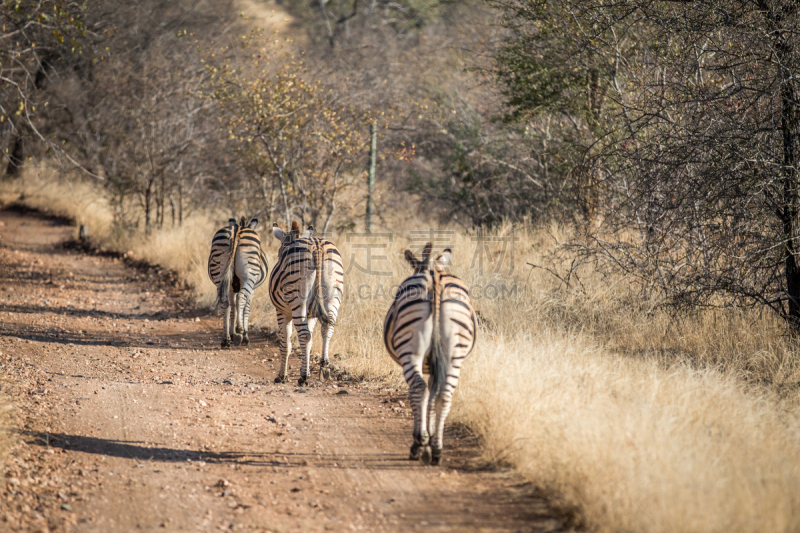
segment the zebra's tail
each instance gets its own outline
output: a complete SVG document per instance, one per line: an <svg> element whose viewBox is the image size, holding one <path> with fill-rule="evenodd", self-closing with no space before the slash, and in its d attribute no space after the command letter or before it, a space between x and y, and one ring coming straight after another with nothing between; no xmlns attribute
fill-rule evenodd
<svg viewBox="0 0 800 533"><path fill-rule="evenodd" d="M440 395L444 388L449 370L450 362L448 355L443 348L442 344L441 327L441 287L439 281L441 269L434 262L434 268L431 285L432 318L433 322L429 364L430 369L431 393L431 401L435 401Z"/></svg>
<svg viewBox="0 0 800 533"><path fill-rule="evenodd" d="M314 249L315 277L314 297L313 299L314 313L320 321L327 325L331 325L331 320L324 306L324 297L322 287L322 274L323 252L322 246L318 243L317 243Z"/></svg>
<svg viewBox="0 0 800 533"><path fill-rule="evenodd" d="M223 267L223 274L217 289L217 294L216 305L219 309L220 304L229 304L228 300L229 290L232 281L235 262L235 256L239 238L239 228L237 225L234 229L234 234L231 240L230 249L227 261Z"/></svg>

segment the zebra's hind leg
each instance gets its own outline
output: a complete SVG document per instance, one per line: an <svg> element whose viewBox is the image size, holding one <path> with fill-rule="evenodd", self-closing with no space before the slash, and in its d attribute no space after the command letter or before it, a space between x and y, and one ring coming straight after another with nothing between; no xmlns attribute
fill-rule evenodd
<svg viewBox="0 0 800 533"><path fill-rule="evenodd" d="M431 465L440 465L443 447L443 431L445 422L450 410L452 402L453 390L448 386L441 394L440 398L436 401L435 415L432 415L430 420L431 424L431 442L432 454Z"/></svg>
<svg viewBox="0 0 800 533"><path fill-rule="evenodd" d="M432 451L431 446L423 446L420 459L423 464L428 465L432 464Z"/></svg>
<svg viewBox="0 0 800 533"><path fill-rule="evenodd" d="M241 345L248 346L250 341L249 340L248 332L249 326L249 317L251 306L251 297L247 297L244 307L242 320L243 326L242 338Z"/></svg>
<svg viewBox="0 0 800 533"><path fill-rule="evenodd" d="M423 447L421 457L422 462L427 465L431 464L438 465L437 453L441 457L441 446L437 449L435 442L435 430L437 418L437 413L441 399L441 395L437 397L433 396L432 386L433 382L431 377L428 383L428 389L429 397L427 407L428 416L427 421L428 432L430 437L430 446Z"/></svg>
<svg viewBox="0 0 800 533"><path fill-rule="evenodd" d="M325 380L330 379L331 374L329 356L329 345L334 329L334 325L321 321L322 347L322 353L320 363L320 379Z"/></svg>
<svg viewBox="0 0 800 533"><path fill-rule="evenodd" d="M223 338L221 344L221 348L229 348L231 345L231 341L229 329L230 319L229 315L231 310L228 302L227 306L224 302L220 304L223 316Z"/></svg>
<svg viewBox="0 0 800 533"><path fill-rule="evenodd" d="M240 308L242 297L241 292L232 294L233 307L233 312L231 328L232 333L231 335L232 339L237 345L241 345L241 312Z"/></svg>
<svg viewBox="0 0 800 533"><path fill-rule="evenodd" d="M427 407L429 399L429 391L420 371L415 370L409 379L408 377L410 401L414 418L414 427L413 434L414 442L411 447L409 459L414 460L425 459L426 449L429 458L430 457L429 436L427 426Z"/></svg>
<svg viewBox="0 0 800 533"><path fill-rule="evenodd" d="M242 309L241 309L243 301L242 299L243 297L241 292L235 294L235 301L234 305L237 312L234 320L235 326L234 333L242 333Z"/></svg>
<svg viewBox="0 0 800 533"><path fill-rule="evenodd" d="M278 375L273 382L277 383L282 383L286 381L288 368L288 360L291 349L292 319L286 319L283 315L278 314L277 319L279 332L280 332L279 344L281 357L281 368Z"/></svg>
<svg viewBox="0 0 800 533"><path fill-rule="evenodd" d="M299 320L295 323L298 331L298 339L300 344L302 361L301 362L301 376L297 383L301 386L307 385L310 377L310 356L313 331L317 322L317 318L308 318L306 322Z"/></svg>
<svg viewBox="0 0 800 533"><path fill-rule="evenodd" d="M419 460L421 455L421 451L422 445L418 443L415 441L412 445L410 449L410 450L409 460Z"/></svg>

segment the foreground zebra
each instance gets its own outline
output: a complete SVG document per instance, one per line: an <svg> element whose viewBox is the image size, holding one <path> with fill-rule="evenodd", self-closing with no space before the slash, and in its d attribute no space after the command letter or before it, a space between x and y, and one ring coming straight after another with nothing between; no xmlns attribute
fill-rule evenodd
<svg viewBox="0 0 800 533"><path fill-rule="evenodd" d="M266 258L261 248L260 240L255 230L259 221L254 217L246 226L244 216L238 225L234 218L229 219L228 226L217 231L213 238L208 264L208 275L217 287L217 305L223 312L223 338L221 346L227 349L231 344L231 328L236 332L233 336L238 344L249 345L248 323L253 291L265 281L268 269ZM232 317L230 317L231 303L234 307Z"/></svg>
<svg viewBox="0 0 800 533"><path fill-rule="evenodd" d="M430 264L431 243L427 243L422 254L422 260L418 260L411 251L406 250L405 257L414 270L414 274L402 283L384 321L384 343L392 358L402 366L405 379L409 386L410 400L414 416L413 443L410 452L410 459L438 465L441 459L443 427L450 408L453 394L459 378L461 366L474 347L476 337L477 323L465 284L458 278L445 272L443 268L451 264L451 252L448 248ZM430 373L428 384L423 380L423 373Z"/></svg>
<svg viewBox="0 0 800 533"><path fill-rule="evenodd" d="M322 343L322 357L319 371L325 377L329 376L329 342L333 332L343 294L343 268L341 256L334 244L327 240L312 237L313 227L309 226L308 230L301 235L297 221L293 222L289 235L280 229L277 224L273 224L273 234L281 243L278 259L270 275L269 292L271 300L276 309L281 353L281 369L274 382L283 382L287 379L288 360L291 349L292 325L297 328L302 358L299 385L308 384L312 333L318 319L321 325Z"/></svg>

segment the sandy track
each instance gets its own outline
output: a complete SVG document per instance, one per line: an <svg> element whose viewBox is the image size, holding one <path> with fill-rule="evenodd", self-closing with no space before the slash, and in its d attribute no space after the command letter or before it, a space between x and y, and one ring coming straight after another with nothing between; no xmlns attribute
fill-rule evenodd
<svg viewBox="0 0 800 533"><path fill-rule="evenodd" d="M231 530L284 531L406 531L417 528L433 531L553 531L561 525L542 500L512 472L480 470L475 440L453 427L447 431L445 464L437 469L407 461L411 420L405 391L386 390L372 383L316 383L306 388L271 383L277 367L277 347L256 331L249 349L218 350L219 318L189 306L185 296L152 272L132 269L117 257L84 254L61 247L74 231L63 221L6 209L0 215L0 370L5 377L2 389L16 407L12 419L12 454L5 467L0 508L0 531L208 531Z"/></svg>

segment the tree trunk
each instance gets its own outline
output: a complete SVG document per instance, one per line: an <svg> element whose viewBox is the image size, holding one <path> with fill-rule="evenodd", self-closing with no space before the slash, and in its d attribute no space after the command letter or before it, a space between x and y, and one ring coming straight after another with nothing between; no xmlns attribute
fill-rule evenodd
<svg viewBox="0 0 800 533"><path fill-rule="evenodd" d="M370 122L370 136L371 138L369 154L369 164L367 186L367 195L366 218L365 228L367 233L372 233L373 201L375 183L376 163L377 141L377 130L375 121ZM327 220L326 225L327 228Z"/></svg>
<svg viewBox="0 0 800 533"><path fill-rule="evenodd" d="M162 170L159 189L158 202L159 203L158 210L158 227L163 228L164 221L166 216L165 212L166 182L166 173Z"/></svg>
<svg viewBox="0 0 800 533"><path fill-rule="evenodd" d="M278 178L279 182L280 190L284 204L285 214L287 227L291 227L291 217L288 202L282 177L282 169L278 169Z"/></svg>
<svg viewBox="0 0 800 533"><path fill-rule="evenodd" d="M800 205L797 168L798 160L798 135L800 131L800 111L797 99L800 93L797 89L797 83L789 67L792 57L790 44L783 40L776 45L779 74L781 82L781 121L783 149L782 189L783 199L782 219L785 245L784 252L786 282L788 306L788 320L795 331L800 331L800 267L797 256L800 231L798 212Z"/></svg>
<svg viewBox="0 0 800 533"><path fill-rule="evenodd" d="M179 226L182 226L183 216L183 186L184 178L182 166L182 160L179 164L179 169L178 192L178 216Z"/></svg>
<svg viewBox="0 0 800 533"><path fill-rule="evenodd" d="M6 177L16 177L20 174L24 159L24 140L21 133L18 129L14 135L14 136L9 154L9 162L6 171Z"/></svg>
<svg viewBox="0 0 800 533"><path fill-rule="evenodd" d="M325 6L327 0L319 0L319 4L323 20L325 24L327 32L328 41L331 48L333 49L335 43L333 33L327 13Z"/></svg>
<svg viewBox="0 0 800 533"><path fill-rule="evenodd" d="M336 208L335 200L331 200L330 206L328 212L324 225L322 229L322 235L327 234L330 222L333 214Z"/></svg>
<svg viewBox="0 0 800 533"><path fill-rule="evenodd" d="M262 196L263 194L265 219L272 222L275 222L278 215L275 213L279 210L276 205L278 192L279 192L273 181L269 190L267 185L269 185L266 174L261 177Z"/></svg>
<svg viewBox="0 0 800 533"><path fill-rule="evenodd" d="M268 220L273 221L275 220L276 202L277 191L274 187L271 189L268 206L269 211Z"/></svg>
<svg viewBox="0 0 800 533"><path fill-rule="evenodd" d="M151 179L148 183L145 193L145 234L149 235L151 231L151 221L152 199L152 188L153 182Z"/></svg>

